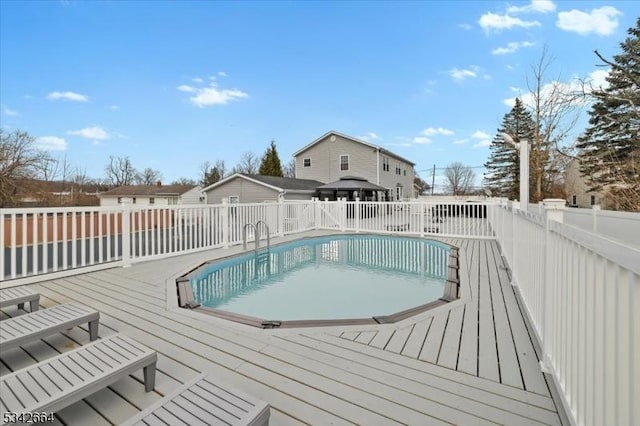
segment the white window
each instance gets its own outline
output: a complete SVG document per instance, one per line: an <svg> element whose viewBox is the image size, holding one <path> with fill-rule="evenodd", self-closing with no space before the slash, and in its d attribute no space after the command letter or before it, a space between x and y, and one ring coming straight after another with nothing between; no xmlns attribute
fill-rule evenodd
<svg viewBox="0 0 640 426"><path fill-rule="evenodd" d="M572 195L572 199L571 204L573 206L577 205L577 195Z"/></svg>
<svg viewBox="0 0 640 426"><path fill-rule="evenodd" d="M402 200L402 190L403 188L398 186L398 187L395 188L396 192L396 200Z"/></svg>
<svg viewBox="0 0 640 426"><path fill-rule="evenodd" d="M400 163L398 160L396 163L396 174L399 175L401 174L401 170Z"/></svg>
<svg viewBox="0 0 640 426"><path fill-rule="evenodd" d="M309 158L305 158L303 161L303 167L311 167L311 159Z"/></svg>
<svg viewBox="0 0 640 426"><path fill-rule="evenodd" d="M120 204L122 203L122 197L118 197L117 199L117 203Z"/></svg>
<svg viewBox="0 0 640 426"><path fill-rule="evenodd" d="M383 157L383 171L389 171L389 157L385 157L387 156Z"/></svg>
<svg viewBox="0 0 640 426"><path fill-rule="evenodd" d="M149 204L151 205L155 204L155 199L154 197L150 197L149 200Z"/></svg>
<svg viewBox="0 0 640 426"><path fill-rule="evenodd" d="M341 171L345 171L349 170L349 156L347 155L341 155L340 158L340 169Z"/></svg>
<svg viewBox="0 0 640 426"><path fill-rule="evenodd" d="M136 197L133 197L132 200L132 204L136 204Z"/></svg>
<svg viewBox="0 0 640 426"><path fill-rule="evenodd" d="M404 169L403 170L403 175L406 176L407 174L406 168Z"/></svg>
<svg viewBox="0 0 640 426"><path fill-rule="evenodd" d="M169 197L167 200L168 204L171 205L177 205L177 203L178 199L175 197Z"/></svg>
<svg viewBox="0 0 640 426"><path fill-rule="evenodd" d="M592 206L596 204L596 196L594 195L590 195L590 205Z"/></svg>
<svg viewBox="0 0 640 426"><path fill-rule="evenodd" d="M230 204L234 204L239 203L239 196L229 196L229 202Z"/></svg>

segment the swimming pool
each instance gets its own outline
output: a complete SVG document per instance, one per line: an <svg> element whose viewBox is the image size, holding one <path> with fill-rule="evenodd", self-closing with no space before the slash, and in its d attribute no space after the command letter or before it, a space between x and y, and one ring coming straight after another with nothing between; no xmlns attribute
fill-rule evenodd
<svg viewBox="0 0 640 426"><path fill-rule="evenodd" d="M217 313L228 313L231 319L242 317L262 323L278 324L284 321L328 321L366 319L370 321L388 322L391 315L442 300L447 282L451 247L446 244L426 239L372 235L335 235L325 237L307 238L262 250L205 264L181 279L188 280L196 303Z"/></svg>

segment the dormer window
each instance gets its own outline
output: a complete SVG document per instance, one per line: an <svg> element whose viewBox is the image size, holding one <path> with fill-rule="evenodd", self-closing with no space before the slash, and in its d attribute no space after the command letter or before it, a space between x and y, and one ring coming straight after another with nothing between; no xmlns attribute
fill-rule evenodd
<svg viewBox="0 0 640 426"><path fill-rule="evenodd" d="M311 167L311 160L310 158L307 158L303 159L303 167Z"/></svg>
<svg viewBox="0 0 640 426"><path fill-rule="evenodd" d="M349 169L349 156L347 155L341 155L340 158L340 170L343 171L348 171Z"/></svg>

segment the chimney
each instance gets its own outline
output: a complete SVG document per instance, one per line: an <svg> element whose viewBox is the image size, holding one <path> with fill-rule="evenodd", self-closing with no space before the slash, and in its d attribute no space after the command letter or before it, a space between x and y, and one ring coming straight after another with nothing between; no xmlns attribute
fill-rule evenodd
<svg viewBox="0 0 640 426"><path fill-rule="evenodd" d="M161 187L162 185L161 181L159 179L156 184L158 186L156 187Z"/></svg>

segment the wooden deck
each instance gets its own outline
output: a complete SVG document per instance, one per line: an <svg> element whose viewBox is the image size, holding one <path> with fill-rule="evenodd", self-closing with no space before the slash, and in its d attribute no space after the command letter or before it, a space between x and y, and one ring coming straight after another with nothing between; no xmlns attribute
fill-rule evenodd
<svg viewBox="0 0 640 426"><path fill-rule="evenodd" d="M271 404L272 425L305 424L413 424L562 424L564 416L558 411L549 382L540 370L535 348L499 255L496 243L488 240L449 240L444 241L461 247L462 299L395 324L272 330L260 330L175 307L175 278L206 260L240 252L240 247L188 255L43 282L30 287L42 294L41 304L45 307L73 301L88 305L101 312L100 337L124 333L159 352L156 392L145 393L141 371L57 413L60 424L79 425L120 424L203 371ZM0 354L0 374L4 374L89 342L88 329L77 328ZM6 307L0 313L5 318L21 314L16 307Z"/></svg>

